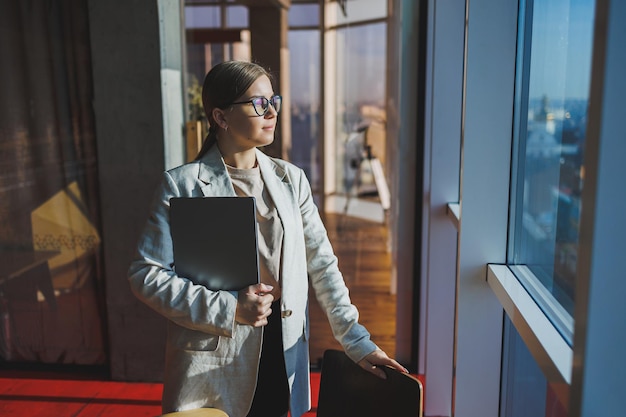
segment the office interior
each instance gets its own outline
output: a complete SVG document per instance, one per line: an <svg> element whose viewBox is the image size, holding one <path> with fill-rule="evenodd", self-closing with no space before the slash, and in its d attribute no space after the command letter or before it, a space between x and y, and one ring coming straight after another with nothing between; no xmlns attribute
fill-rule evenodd
<svg viewBox="0 0 626 417"><path fill-rule="evenodd" d="M305 169L321 213L341 213L381 223L387 228L392 277L389 292L395 295L395 351L388 353L425 379L424 416L559 416L623 415L626 331L626 285L620 255L625 251L626 220L623 214L626 143L624 136L626 84L622 75L626 62L626 2L613 0L52 0L44 2L3 1L0 7L0 314L0 364L7 369L17 364L105 366L110 379L118 381L161 381L165 334L163 320L132 296L125 275L162 171L192 160L206 128L197 99L203 75L215 63L233 59L252 60L268 67L284 100L275 142L263 151L291 161Z"/></svg>

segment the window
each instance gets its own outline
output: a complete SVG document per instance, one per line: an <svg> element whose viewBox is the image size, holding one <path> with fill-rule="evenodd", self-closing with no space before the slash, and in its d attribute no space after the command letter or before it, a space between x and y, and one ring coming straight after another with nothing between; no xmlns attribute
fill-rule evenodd
<svg viewBox="0 0 626 417"><path fill-rule="evenodd" d="M328 7L335 10L327 10L327 13L334 13L337 17L337 24L340 25L384 18L387 16L387 1L375 0L351 0L353 1L337 2L329 2Z"/></svg>
<svg viewBox="0 0 626 417"><path fill-rule="evenodd" d="M321 158L319 121L320 113L320 30L289 30L288 41L291 47L290 65L291 91L298 93L291 96L291 118L292 146L290 150L290 160L304 170L310 182L314 193L318 194L322 192L321 176L322 162Z"/></svg>
<svg viewBox="0 0 626 417"><path fill-rule="evenodd" d="M512 323L509 318L505 316L504 333L504 338L506 349L503 355L502 373L505 377L501 393L502 397L501 415L508 417L542 416L549 417L563 417L567 416L564 398L559 396L568 391L557 385L550 384Z"/></svg>
<svg viewBox="0 0 626 417"><path fill-rule="evenodd" d="M511 214L508 261L515 276L542 310L561 342L563 351L573 344L573 318L582 186L584 182L584 153L590 80L595 0L521 0L519 9L514 118L511 199ZM554 352L553 347L545 346L537 335L541 348L534 346L517 326L516 317L510 313L505 321L502 366L501 417L536 415L551 417L567 416L570 377L552 377L537 357L542 350ZM554 363L555 357L547 354Z"/></svg>
<svg viewBox="0 0 626 417"><path fill-rule="evenodd" d="M222 25L220 6L193 6L187 5L185 8L185 23L187 28L220 28Z"/></svg>
<svg viewBox="0 0 626 417"><path fill-rule="evenodd" d="M320 21L320 5L316 3L314 4L292 4L289 10L288 21L290 28L297 27L315 27L319 25Z"/></svg>
<svg viewBox="0 0 626 417"><path fill-rule="evenodd" d="M512 190L512 214L509 262L516 265L523 264L531 274L523 273L522 268L513 268L520 280L542 306L544 310L571 344L571 321L555 319L559 316L572 316L575 298L574 281L577 261L580 197L584 179L584 149L590 77L594 0L527 0L520 3L514 139L514 168ZM525 276L540 282L539 286L530 284Z"/></svg>
<svg viewBox="0 0 626 417"><path fill-rule="evenodd" d="M293 3L289 9L288 16L289 30L288 35L290 74L290 90L297 93L291 95L291 132L292 142L289 154L289 159L304 170L311 184L313 193L316 198L323 194L322 179L322 149L320 123L321 109L320 105L321 77L321 32L320 22L321 8L318 2L305 1L299 3Z"/></svg>
<svg viewBox="0 0 626 417"><path fill-rule="evenodd" d="M365 151L370 148L372 157L378 158L384 166L385 160L386 139L385 130L386 118L385 107L386 45L386 36L387 24L379 23L344 27L337 30L336 77L337 81L336 98L336 162L337 166L336 189L346 193L354 191L365 194L376 190L372 174L365 165L362 170L357 169Z"/></svg>
<svg viewBox="0 0 626 417"><path fill-rule="evenodd" d="M226 16L226 27L231 28L247 28L249 21L249 12L247 7L243 6L231 6L225 8Z"/></svg>

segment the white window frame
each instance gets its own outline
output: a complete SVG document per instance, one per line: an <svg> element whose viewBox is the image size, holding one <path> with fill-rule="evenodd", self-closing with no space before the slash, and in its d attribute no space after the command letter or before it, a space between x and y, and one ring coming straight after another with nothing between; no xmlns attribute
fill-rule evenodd
<svg viewBox="0 0 626 417"><path fill-rule="evenodd" d="M626 118L626 82L621 74L626 62L623 41L626 37L626 3L616 0L597 0L589 121L585 156L586 172L581 227L574 328L574 347L570 348L543 314L529 301L527 292L504 265L506 258L510 178L514 74L517 27L517 0L476 0L440 2L429 0L429 42L427 90L425 203L423 241L425 245L422 286L426 328L420 346L424 351L423 371L427 382L425 415L482 417L499 415L500 367L502 344L503 306L512 315L522 315L512 322L535 358L549 381L563 381L571 384L568 404L570 417L601 415L620 415L626 407L626 397L616 394L626 370L624 321L626 282L623 278L623 254L626 250L626 216L622 215L626 200L622 182L626 174L623 122ZM458 46L459 39L445 32L445 19L453 20L467 3L466 58L464 67L463 116L450 112L458 103L444 94L444 84L458 82L458 66L445 67L454 62L453 56L446 57L446 48ZM462 152L460 172L450 161L457 154L454 145L459 138L447 134L444 123L453 124L456 120L463 121L461 130ZM442 205L437 193L454 188L454 179L446 180L446 172L459 172L459 202L451 200ZM456 261L456 292L445 297L432 296L449 287L450 273L442 265ZM455 297L455 321L451 324L447 316L441 316L438 304ZM446 215L450 226L458 225L458 248L450 239L450 232L441 221ZM447 350L450 330L454 332L454 355ZM455 364L451 371L446 360ZM446 35L450 43L443 47ZM450 118L437 117L447 113Z"/></svg>
<svg viewBox="0 0 626 417"><path fill-rule="evenodd" d="M428 388L425 393L425 415L450 416L452 412L453 396L453 365L454 351L456 275L457 229L447 217L447 203L459 201L460 158L462 117L465 23L465 0L441 2L431 0L428 4L428 21L425 106L422 224L422 248L419 328L420 332L419 357L419 372L426 375Z"/></svg>
<svg viewBox="0 0 626 417"><path fill-rule="evenodd" d="M425 251L422 273L422 288L426 329L420 349L424 349L424 371L426 379L425 415L458 416L497 416L499 411L500 375L502 340L503 308L487 283L487 263L505 263L507 244L510 160L517 33L517 0L482 0L437 2L429 0L429 43L427 85L426 149L425 202L423 239Z"/></svg>

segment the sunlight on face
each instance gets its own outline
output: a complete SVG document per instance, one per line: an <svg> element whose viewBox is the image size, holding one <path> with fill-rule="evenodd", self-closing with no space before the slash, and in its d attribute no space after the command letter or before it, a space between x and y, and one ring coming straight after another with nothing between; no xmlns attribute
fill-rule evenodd
<svg viewBox="0 0 626 417"><path fill-rule="evenodd" d="M274 136L277 119L277 114L274 108L270 105L267 112L264 116L259 116L255 111L252 103L247 101L255 97L264 97L269 99L274 95L274 91L271 82L267 76L263 75L257 79L243 95L235 101L238 103L227 110L224 115L228 128L224 133L223 138L225 140L220 140L220 149L224 152L240 152L271 144L274 140Z"/></svg>

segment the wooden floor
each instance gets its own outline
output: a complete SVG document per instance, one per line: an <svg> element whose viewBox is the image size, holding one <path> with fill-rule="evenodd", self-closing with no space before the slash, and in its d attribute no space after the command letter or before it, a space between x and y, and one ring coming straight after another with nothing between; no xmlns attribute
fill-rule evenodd
<svg viewBox="0 0 626 417"><path fill-rule="evenodd" d="M329 236L339 260L339 265L350 292L351 299L359 310L361 323L369 330L375 343L391 356L395 355L396 295L391 293L391 253L387 250L388 240L387 227L381 223L335 214L326 214L325 221ZM328 348L341 349L332 335L328 322L311 292L310 311L311 331L310 348L311 362L314 367L323 356L323 352Z"/></svg>
<svg viewBox="0 0 626 417"><path fill-rule="evenodd" d="M11 371L0 369L0 416L28 417L86 417L105 416L126 417L157 416L160 412L160 401L163 384L117 382L107 381L103 374L93 373L79 374L75 373L42 371ZM325 217L326 225L354 304L360 309L360 322L367 327L376 343L392 356L395 350L395 296L390 293L390 280L391 268L390 255L387 251L387 230L381 223L330 214ZM311 328L311 338L310 342L312 366L315 370L326 349L341 348L332 336L328 322L313 297L310 304ZM314 417L320 373L314 372L312 376L313 410L304 416Z"/></svg>

